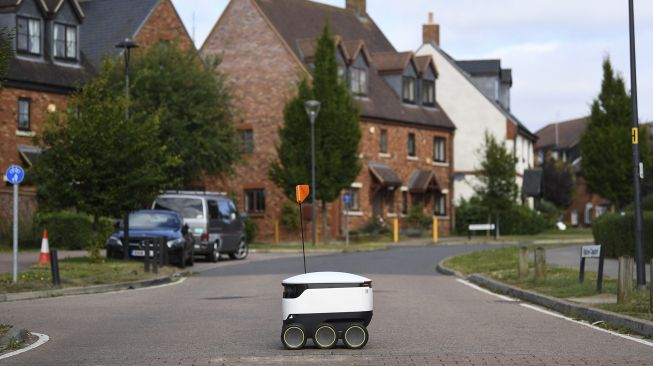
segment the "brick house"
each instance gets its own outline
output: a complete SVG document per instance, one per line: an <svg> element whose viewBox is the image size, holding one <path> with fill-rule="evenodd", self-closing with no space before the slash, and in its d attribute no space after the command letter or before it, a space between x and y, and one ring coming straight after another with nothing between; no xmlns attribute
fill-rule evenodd
<svg viewBox="0 0 653 366"><path fill-rule="evenodd" d="M87 0L14 0L0 2L0 27L16 28L14 51L0 96L0 172L4 173L10 165L17 164L29 169L41 151L34 145L34 139L48 118L48 113L58 110L65 110L68 98L78 86L90 80L99 68L103 57L122 55L115 45L129 36L143 47L162 40L178 39L182 47L194 47L192 42L170 0L115 0L109 1ZM27 181L20 186L21 202L21 215L30 218L36 209L35 188ZM11 215L11 188L4 182L0 188L0 217Z"/></svg>
<svg viewBox="0 0 653 366"><path fill-rule="evenodd" d="M570 164L575 174L575 187L571 204L566 210L564 220L573 226L590 226L594 219L609 211L611 205L610 201L588 190L583 174L579 143L589 121L589 117L581 118L548 124L536 132L538 139L536 146L537 164L541 165L547 156Z"/></svg>
<svg viewBox="0 0 653 366"><path fill-rule="evenodd" d="M375 216L385 220L404 216L412 205L424 203L424 214L439 216L442 232L449 232L453 216L451 200L452 195L453 139L455 126L435 99L435 88L438 72L430 56L417 57L411 52L397 52L367 13L365 0L347 0L345 9L303 0L231 0L201 48L202 55L218 55L222 60L220 68L228 77L242 123L238 127L246 144L245 163L236 168L235 176L220 180L207 181L208 188L224 190L236 194L240 208L248 212L258 225L260 236L269 239L273 236L275 221L280 218L282 205L288 200L268 177L269 164L276 159L275 147L279 142L277 131L283 124L283 109L286 102L295 95L298 82L303 78L310 78L316 40L328 19L331 31L336 35L337 59L343 76L347 81L353 96L361 107L360 124L362 137L359 149L363 168L351 188L353 200L350 215L351 228L361 228ZM329 206L330 235L342 234L345 212L340 199Z"/></svg>

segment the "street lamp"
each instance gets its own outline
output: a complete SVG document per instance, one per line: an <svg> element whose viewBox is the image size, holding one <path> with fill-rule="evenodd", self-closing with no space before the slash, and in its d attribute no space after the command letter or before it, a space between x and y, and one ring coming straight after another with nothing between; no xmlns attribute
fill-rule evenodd
<svg viewBox="0 0 653 366"><path fill-rule="evenodd" d="M127 37L121 42L115 45L115 47L123 50L124 57L125 61L125 95L127 103L126 114L126 119L129 119L130 115L129 100L129 70L130 52L132 48L138 48L138 46L131 38ZM126 261L129 257L129 211L125 215L123 225L124 234L123 239L123 257Z"/></svg>
<svg viewBox="0 0 653 366"><path fill-rule="evenodd" d="M312 192L311 196L312 202L312 243L314 247L317 241L316 230L316 184L315 151L315 135L314 130L315 120L320 110L321 102L314 100L309 100L305 102L305 109L310 121L311 129L311 184Z"/></svg>

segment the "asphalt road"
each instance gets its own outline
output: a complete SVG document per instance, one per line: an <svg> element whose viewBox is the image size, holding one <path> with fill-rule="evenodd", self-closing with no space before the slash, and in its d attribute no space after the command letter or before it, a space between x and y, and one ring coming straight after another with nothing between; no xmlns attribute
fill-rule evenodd
<svg viewBox="0 0 653 366"><path fill-rule="evenodd" d="M0 304L0 322L21 325L33 331L50 335L50 341L35 350L1 361L1 365L143 365L272 364L276 365L341 364L526 365L540 364L653 365L653 347L599 331L539 312L476 290L450 277L437 275L434 268L438 260L453 254L479 248L467 246L399 248L386 251L310 256L307 261L309 271L334 270L360 274L373 278L375 313L369 328L370 340L365 349L354 351L340 347L332 350L320 350L310 347L300 351L285 351L280 344L282 279L302 272L301 256L238 262L228 261L176 285L115 293L56 298Z"/></svg>

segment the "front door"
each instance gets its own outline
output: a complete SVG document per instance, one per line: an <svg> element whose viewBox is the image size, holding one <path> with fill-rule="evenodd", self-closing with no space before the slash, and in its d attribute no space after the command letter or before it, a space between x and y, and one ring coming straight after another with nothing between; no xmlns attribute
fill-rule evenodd
<svg viewBox="0 0 653 366"><path fill-rule="evenodd" d="M373 216L376 217L382 217L382 205L384 197L383 191L384 192L386 191L382 190L379 190L374 194L373 201Z"/></svg>

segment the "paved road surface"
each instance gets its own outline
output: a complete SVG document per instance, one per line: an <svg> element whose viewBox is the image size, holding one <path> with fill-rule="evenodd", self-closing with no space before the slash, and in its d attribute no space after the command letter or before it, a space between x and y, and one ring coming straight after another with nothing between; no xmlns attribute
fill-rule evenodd
<svg viewBox="0 0 653 366"><path fill-rule="evenodd" d="M285 351L279 340L281 324L281 280L302 271L301 257L286 257L260 261L227 262L173 286L94 295L56 298L0 304L0 321L24 326L36 332L48 334L52 340L37 349L0 362L9 365L163 365L253 364L292 365L318 364L369 365L395 364L438 365L587 365L652 365L653 347L592 329L521 306L519 302L506 301L467 286L451 277L437 275L434 270L436 261L453 254L478 248L467 246L440 246L442 247L400 248L377 252L321 255L308 258L309 271L340 270L368 276L374 280L375 312L370 328L370 341L363 350L352 351L341 347L331 350L320 350L310 347L301 351Z"/></svg>

